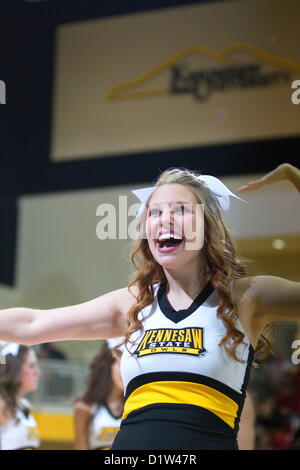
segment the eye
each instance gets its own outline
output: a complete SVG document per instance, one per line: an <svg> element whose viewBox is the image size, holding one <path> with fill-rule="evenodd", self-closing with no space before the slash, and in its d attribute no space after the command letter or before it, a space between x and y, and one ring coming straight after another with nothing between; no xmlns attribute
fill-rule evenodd
<svg viewBox="0 0 300 470"><path fill-rule="evenodd" d="M187 212L187 208L183 205L178 205L176 206L175 207L175 212L182 213L182 214L186 212Z"/></svg>
<svg viewBox="0 0 300 470"><path fill-rule="evenodd" d="M160 213L162 212L158 209L151 209L149 212L150 217L151 216L154 215L158 215L156 214Z"/></svg>

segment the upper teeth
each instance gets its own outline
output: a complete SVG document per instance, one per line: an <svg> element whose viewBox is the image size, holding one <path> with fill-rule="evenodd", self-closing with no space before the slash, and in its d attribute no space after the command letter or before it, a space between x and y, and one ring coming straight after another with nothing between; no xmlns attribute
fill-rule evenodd
<svg viewBox="0 0 300 470"><path fill-rule="evenodd" d="M177 239L181 239L181 237L179 235L170 233L166 233L159 236L159 241L171 238Z"/></svg>

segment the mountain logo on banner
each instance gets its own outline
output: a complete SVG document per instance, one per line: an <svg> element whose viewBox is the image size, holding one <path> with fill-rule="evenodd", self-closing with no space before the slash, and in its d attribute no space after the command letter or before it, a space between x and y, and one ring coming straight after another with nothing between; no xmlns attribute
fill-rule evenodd
<svg viewBox="0 0 300 470"><path fill-rule="evenodd" d="M277 85L291 81L291 72L300 72L300 64L292 60L270 54L250 44L239 42L226 47L220 52L201 45L192 45L181 50L138 77L115 86L108 91L106 96L107 100L124 100L167 95L191 94L197 101L205 102L214 91L224 91L236 88L265 87ZM208 62L214 61L213 67L208 64L203 67L203 61ZM239 55L239 59L233 59L232 55ZM252 59L249 61L249 54ZM198 65L200 60L202 64Z"/></svg>

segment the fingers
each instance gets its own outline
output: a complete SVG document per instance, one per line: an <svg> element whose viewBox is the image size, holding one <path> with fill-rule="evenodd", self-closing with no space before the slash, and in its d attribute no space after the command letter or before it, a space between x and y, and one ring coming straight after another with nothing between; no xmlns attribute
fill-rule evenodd
<svg viewBox="0 0 300 470"><path fill-rule="evenodd" d="M261 186L261 182L255 181L254 182L250 182L247 184L242 186L237 189L237 192L243 192L245 191L259 188Z"/></svg>
<svg viewBox="0 0 300 470"><path fill-rule="evenodd" d="M291 166L290 164L284 163L285 164L281 164L273 170L258 180L249 182L248 184L242 186L237 189L237 192L242 192L259 188L265 185L266 185L280 181L280 180L289 179L289 170Z"/></svg>

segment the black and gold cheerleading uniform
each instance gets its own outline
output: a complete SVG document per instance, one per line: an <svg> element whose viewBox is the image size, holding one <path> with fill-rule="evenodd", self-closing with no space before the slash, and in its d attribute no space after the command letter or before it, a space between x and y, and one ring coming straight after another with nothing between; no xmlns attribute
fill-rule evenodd
<svg viewBox="0 0 300 470"><path fill-rule="evenodd" d="M237 348L238 357L247 362L241 363L231 358L218 344L226 332L224 324L217 316L219 294L209 282L188 309L175 311L170 304L165 293L166 284L155 285L156 295L154 303L138 313L144 327L131 335L136 344L128 346L132 357L125 348L121 362L121 370L125 391L125 403L122 423L111 450L149 449L156 450L238 449L236 439L254 352L249 340L245 334L244 343ZM239 320L236 325L240 331L244 332Z"/></svg>
<svg viewBox="0 0 300 470"><path fill-rule="evenodd" d="M106 404L107 403L102 403L93 405L92 410L92 414L93 416L89 428L89 445L90 449L95 450L106 450L110 448L119 429L121 421L121 416L116 417L112 413Z"/></svg>
<svg viewBox="0 0 300 470"><path fill-rule="evenodd" d="M40 444L38 428L35 420L30 411L30 403L24 398L22 398L16 411L16 419L12 418L0 427L0 446L1 450L34 450L38 448Z"/></svg>

